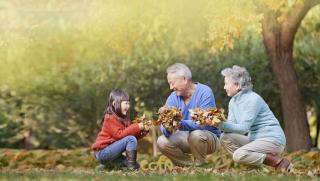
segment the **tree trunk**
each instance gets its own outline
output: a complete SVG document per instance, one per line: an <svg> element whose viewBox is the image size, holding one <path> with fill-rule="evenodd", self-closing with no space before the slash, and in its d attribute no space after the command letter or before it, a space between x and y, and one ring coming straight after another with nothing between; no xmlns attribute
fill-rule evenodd
<svg viewBox="0 0 320 181"><path fill-rule="evenodd" d="M316 134L314 146L315 147L317 148L318 146L319 135L320 127L320 108L317 104L316 115L316 120L317 118L316 122L317 122Z"/></svg>
<svg viewBox="0 0 320 181"><path fill-rule="evenodd" d="M298 80L293 63L293 42L296 30L291 30L290 22L278 22L275 13L266 14L262 23L263 31L263 40L271 63L272 69L278 83L280 90L282 111L283 115L284 130L286 135L287 143L287 149L289 152L303 149L308 150L311 148L311 140L307 118L305 104L298 84Z"/></svg>
<svg viewBox="0 0 320 181"><path fill-rule="evenodd" d="M28 150L32 148L33 146L31 141L32 137L32 131L31 129L29 130L28 131L24 133L24 146L23 148Z"/></svg>

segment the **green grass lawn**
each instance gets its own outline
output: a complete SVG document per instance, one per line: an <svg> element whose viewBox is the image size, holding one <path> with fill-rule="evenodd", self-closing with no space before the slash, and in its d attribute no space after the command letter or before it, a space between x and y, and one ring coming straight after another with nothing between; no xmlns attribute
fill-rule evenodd
<svg viewBox="0 0 320 181"><path fill-rule="evenodd" d="M89 170L58 171L56 170L37 170L33 169L31 170L17 171L11 170L13 171L8 170L6 171L2 170L0 173L0 181L20 180L27 181L39 180L43 181L52 180L64 181L69 180L92 180L96 181L100 180L117 181L123 180L134 181L150 180L169 181L169 180L180 181L195 180L202 181L206 180L215 181L225 180L238 181L246 180L253 181L263 181L286 180L298 180L302 181L304 180L313 181L320 180L320 177L312 177L300 176L286 175L280 174L272 175L260 173L254 172L256 173L234 174L212 173L201 173L179 174L165 173L161 174L157 173L139 172L108 171L100 172Z"/></svg>
<svg viewBox="0 0 320 181"><path fill-rule="evenodd" d="M294 163L294 172L289 174L285 174L278 172L273 168L265 166L257 167L247 166L239 164L233 162L229 155L225 152L221 152L208 156L208 164L201 167L181 167L173 166L172 162L165 157L161 156L153 157L146 154L139 154L138 158L141 168L139 172L131 172L118 170L116 171L104 170L99 172L95 168L99 163L93 157L89 149L77 149L67 150L63 149L59 150L22 150L0 149L0 181L7 180L39 180L43 181L50 180L106 180L110 181L117 180L135 180L139 181L146 180L172 180L176 181L199 180L230 180L239 181L243 180L262 181L287 180L320 180L320 151L315 151L305 152L301 151L292 153L284 153L284 155Z"/></svg>

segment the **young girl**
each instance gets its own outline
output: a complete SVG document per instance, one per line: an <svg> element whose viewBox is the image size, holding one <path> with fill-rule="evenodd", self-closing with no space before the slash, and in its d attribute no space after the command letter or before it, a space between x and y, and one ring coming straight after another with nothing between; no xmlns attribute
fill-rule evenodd
<svg viewBox="0 0 320 181"><path fill-rule="evenodd" d="M110 93L109 100L107 106L105 110L104 117L101 124L102 128L97 137L95 142L91 147L95 154L96 159L105 167L110 163L118 160L123 167L127 167L131 170L135 170L139 169L139 165L136 161L137 153L137 139L144 137L148 132L149 128L147 125L143 125L143 123L138 123L130 124L129 115L129 98L128 94L121 90L114 90ZM126 154L126 158L122 158L122 154L125 150Z"/></svg>

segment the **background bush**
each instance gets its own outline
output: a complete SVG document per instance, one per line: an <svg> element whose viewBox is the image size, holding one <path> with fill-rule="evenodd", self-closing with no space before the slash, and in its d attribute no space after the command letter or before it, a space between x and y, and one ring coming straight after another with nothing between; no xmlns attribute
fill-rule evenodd
<svg viewBox="0 0 320 181"><path fill-rule="evenodd" d="M223 88L223 78L220 73L222 69L237 64L248 69L253 79L254 88L266 101L281 122L281 109L278 89L272 74L261 38L258 33L248 29L234 42L233 49L225 50L215 53L210 50L207 35L209 24L191 11L178 16L173 9L168 8L164 4L154 9L142 9L141 4L121 1L116 1L112 3L102 3L98 0L85 4L74 4L67 6L62 2L45 6L44 12L39 12L36 7L26 3L23 10L12 10L8 4L1 5L10 13L0 14L0 18L10 16L10 27L4 28L0 38L0 74L0 147L23 148L70 148L88 146L93 142L99 129L96 122L101 119L109 92L117 87L126 90L131 97L132 118L143 113L156 119L156 112L165 102L170 92L166 77L166 68L170 65L177 62L185 63L191 68L194 81L209 85L214 91L216 102L219 107L227 108L228 99ZM319 110L319 51L319 13L314 15L307 17L298 33L295 51L296 66L305 98L310 110ZM187 23L186 14L195 21L201 21L191 26ZM120 9L122 14L116 14ZM167 13L160 13L165 9ZM155 5L150 2L149 6ZM70 8L65 11L64 7Z"/></svg>

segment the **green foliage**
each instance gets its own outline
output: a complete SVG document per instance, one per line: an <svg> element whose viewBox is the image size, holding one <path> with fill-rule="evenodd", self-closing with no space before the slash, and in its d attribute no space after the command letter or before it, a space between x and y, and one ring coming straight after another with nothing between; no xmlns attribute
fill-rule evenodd
<svg viewBox="0 0 320 181"><path fill-rule="evenodd" d="M27 131L27 127L25 126L25 122L28 121L25 114L24 110L26 109L26 106L23 101L24 101L21 97L17 96L15 92L7 89L1 89L0 92L0 143L1 147L15 147L19 146L19 142L23 139L23 134L26 129Z"/></svg>
<svg viewBox="0 0 320 181"><path fill-rule="evenodd" d="M295 66L297 70L300 80L300 84L302 87L302 92L308 105L315 105L316 108L320 110L320 80L319 75L320 69L320 65L319 61L320 53L319 46L320 48L320 25L319 21L320 13L320 6L313 9L308 15L308 16L302 23L302 25L297 34L297 39L295 43Z"/></svg>
<svg viewBox="0 0 320 181"><path fill-rule="evenodd" d="M23 114L4 112L26 121L21 123L22 129L17 133L21 134L27 131L32 131L33 147L48 148L58 148L88 146L96 136L92 131L97 132L99 128L96 123L101 118L105 105L108 93L115 88L121 88L127 90L132 99L132 117L138 113L146 112L155 117L156 112L165 102L170 91L167 84L165 71L168 65L177 62L186 63L191 69L193 73L193 80L199 82L207 84L214 89L217 106L227 108L228 99L223 89L223 77L219 74L223 68L237 64L247 67L252 75L256 91L262 94L267 101L278 114L277 105L279 104L274 82L259 38L248 33L245 37L237 42L233 51L226 51L219 54L211 54L208 48L192 49L185 55L179 55L166 49L166 45L172 42L163 43L163 46L153 50L147 47L159 46L159 42L143 47L144 41L138 42L136 47L132 53L126 56L111 55L103 59L99 59L88 62L75 64L69 71L59 73L48 73L44 76L38 76L38 81L32 82L28 85L29 89L23 89L24 85L16 85L20 88L14 89L21 102L20 108L14 107L10 111L21 109ZM15 130L5 129L15 135ZM25 137L21 137L20 141L25 141ZM156 50L164 51L166 53L160 53ZM7 138L11 135L5 132ZM7 97L2 99L7 101Z"/></svg>
<svg viewBox="0 0 320 181"><path fill-rule="evenodd" d="M32 0L28 3L20 1L19 3L23 9L15 8L15 4L1 2L0 20L11 25L1 29L0 40L0 147L33 148L73 148L81 146L89 146L93 141L99 128L96 122L101 119L109 92L117 87L126 90L131 97L132 118L139 114L145 113L155 119L155 113L165 102L170 92L166 78L166 68L171 64L178 62L186 63L192 69L194 81L208 84L214 91L216 102L219 107L227 108L228 99L223 88L223 78L220 74L221 70L236 64L247 67L253 79L254 89L264 98L281 122L281 111L279 94L261 39L252 27L241 33L235 29L231 29L241 37L233 42L233 49L212 53L211 44L212 34L208 34L216 25L223 29L222 19L212 24L208 14L213 6L212 2L204 1L200 3L191 1L182 6L179 1L148 2L134 1L87 1L76 3L70 3L62 1L38 2ZM318 45L319 35L315 33L298 39L296 46L296 64L307 101L311 105L319 98L318 91L319 54ZM319 15L309 18L309 23L303 24L302 35L319 30L318 25L313 25L319 19ZM234 15L230 22L238 21ZM239 19L245 22L247 15Z"/></svg>

